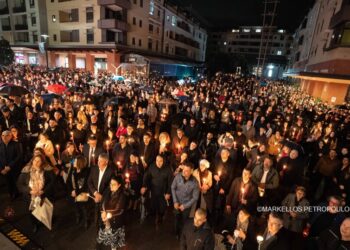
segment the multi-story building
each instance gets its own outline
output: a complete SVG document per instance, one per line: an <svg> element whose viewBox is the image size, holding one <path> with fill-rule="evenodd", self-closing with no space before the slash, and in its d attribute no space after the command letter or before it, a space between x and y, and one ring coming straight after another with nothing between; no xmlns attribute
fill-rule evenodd
<svg viewBox="0 0 350 250"><path fill-rule="evenodd" d="M40 35L47 34L46 7L46 0L0 0L0 36L9 41L11 46L15 53L15 60L17 63L36 64L45 64L45 55L40 53L38 50L38 43L43 41Z"/></svg>
<svg viewBox="0 0 350 250"><path fill-rule="evenodd" d="M281 77L290 55L290 47L293 40L291 35L286 30L275 27L267 28L263 31L263 27L259 26L240 26L242 27L231 29L233 30L222 32L213 32L211 35L211 43L216 44L218 51L226 53L243 55L249 63L251 72L261 74L265 77L272 78L277 78ZM260 64L258 69L257 66L259 55L260 53ZM265 54L265 60L263 59Z"/></svg>
<svg viewBox="0 0 350 250"><path fill-rule="evenodd" d="M302 24L297 30L295 37L292 60L290 68L286 75L300 80L301 88L308 93L325 101L337 104L350 99L350 90L349 86L350 82L350 27L350 0L317 0Z"/></svg>
<svg viewBox="0 0 350 250"><path fill-rule="evenodd" d="M156 71L163 75L178 75L179 68L205 61L206 39L206 31L190 17L186 17L180 10L164 4L164 0L88 0L84 1L72 0L46 0L49 34L50 66L77 68L84 68L91 71L106 70L119 74L144 75Z"/></svg>

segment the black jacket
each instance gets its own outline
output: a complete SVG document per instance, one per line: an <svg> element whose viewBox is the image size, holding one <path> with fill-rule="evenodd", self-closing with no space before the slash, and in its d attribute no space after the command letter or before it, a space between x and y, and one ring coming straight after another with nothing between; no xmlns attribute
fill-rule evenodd
<svg viewBox="0 0 350 250"><path fill-rule="evenodd" d="M113 170L112 167L108 166L107 167L102 178L99 189L98 186L99 172L99 168L96 166L95 166L91 168L88 180L88 184L89 192L92 196L96 190L98 193L103 194L109 187L110 180L113 174Z"/></svg>
<svg viewBox="0 0 350 250"><path fill-rule="evenodd" d="M22 157L24 156L20 153L21 149L19 143L12 141L11 141L6 145L2 142L0 142L0 172L5 166L9 166L11 169L11 171L19 171L21 167L20 165Z"/></svg>
<svg viewBox="0 0 350 250"><path fill-rule="evenodd" d="M284 228L281 228L276 235L273 236L266 240L261 243L260 250L292 250L292 243L289 231ZM266 233L265 231L264 238L265 239L266 239Z"/></svg>
<svg viewBox="0 0 350 250"><path fill-rule="evenodd" d="M191 220L184 226L181 237L180 248L182 250L213 250L215 245L214 235L213 232L207 223L203 224L201 227L197 228L194 225L192 220Z"/></svg>
<svg viewBox="0 0 350 250"><path fill-rule="evenodd" d="M67 186L69 193L69 194L74 190L75 190L77 197L80 193L84 192L88 192L88 184L89 170L88 168L84 168L78 173L75 169L69 172L67 179Z"/></svg>
<svg viewBox="0 0 350 250"><path fill-rule="evenodd" d="M148 170L146 172L143 179L143 187L146 187L151 190L152 195L154 195L159 196L157 195L171 194L171 186L173 177L172 172L169 167L164 166L164 165L160 168L158 168L155 164L150 166Z"/></svg>

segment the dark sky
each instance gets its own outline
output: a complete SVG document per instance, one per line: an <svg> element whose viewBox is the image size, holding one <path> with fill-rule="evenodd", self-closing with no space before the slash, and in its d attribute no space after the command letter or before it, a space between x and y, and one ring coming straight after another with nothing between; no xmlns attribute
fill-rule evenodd
<svg viewBox="0 0 350 250"><path fill-rule="evenodd" d="M238 25L262 25L263 0L170 0L180 2L180 5L188 6L192 5L192 8L200 14L214 26L218 28L231 28ZM303 18L312 6L315 0L280 0L277 9L277 15L275 21L275 25L281 28L285 28L291 31L298 27Z"/></svg>

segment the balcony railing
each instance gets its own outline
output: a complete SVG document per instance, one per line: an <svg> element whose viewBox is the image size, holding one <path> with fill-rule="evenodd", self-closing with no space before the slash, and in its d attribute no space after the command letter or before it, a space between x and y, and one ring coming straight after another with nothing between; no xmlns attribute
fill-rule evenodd
<svg viewBox="0 0 350 250"><path fill-rule="evenodd" d="M344 5L344 7L331 18L329 28L333 29L336 26L341 23L348 21L350 21L350 4L346 4L348 5Z"/></svg>
<svg viewBox="0 0 350 250"><path fill-rule="evenodd" d="M26 12L26 8L25 5L23 5L19 6L13 7L13 12L16 13L22 12Z"/></svg>
<svg viewBox="0 0 350 250"><path fill-rule="evenodd" d="M113 29L123 31L128 31L128 24L120 20L114 19L102 19L98 20L98 28L103 29Z"/></svg>
<svg viewBox="0 0 350 250"><path fill-rule="evenodd" d="M9 26L4 26L6 25L2 26L2 30L5 31L10 31L11 29L11 27Z"/></svg>
<svg viewBox="0 0 350 250"><path fill-rule="evenodd" d="M9 14L9 10L8 7L3 7L5 8L0 9L0 15L2 15Z"/></svg>
<svg viewBox="0 0 350 250"><path fill-rule="evenodd" d="M130 9L131 7L130 1L126 0L98 0L98 4L102 6L112 6L110 5L118 6L125 9Z"/></svg>
<svg viewBox="0 0 350 250"><path fill-rule="evenodd" d="M26 24L15 24L15 30L27 30L28 29L28 25Z"/></svg>

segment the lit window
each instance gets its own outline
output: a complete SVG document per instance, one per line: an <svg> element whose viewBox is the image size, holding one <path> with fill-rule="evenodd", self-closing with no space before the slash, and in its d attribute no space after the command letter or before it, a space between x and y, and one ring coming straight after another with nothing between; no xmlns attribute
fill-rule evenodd
<svg viewBox="0 0 350 250"><path fill-rule="evenodd" d="M261 33L261 29L260 28L255 30L257 34L258 33Z"/></svg>
<svg viewBox="0 0 350 250"><path fill-rule="evenodd" d="M232 33L238 33L240 31L236 29L234 29L233 28Z"/></svg>
<svg viewBox="0 0 350 250"><path fill-rule="evenodd" d="M227 42L224 42L224 45L227 45Z"/></svg>
<svg viewBox="0 0 350 250"><path fill-rule="evenodd" d="M56 18L55 15L52 15L52 22L56 22Z"/></svg>
<svg viewBox="0 0 350 250"><path fill-rule="evenodd" d="M248 33L250 32L250 29L243 29L243 32Z"/></svg>
<svg viewBox="0 0 350 250"><path fill-rule="evenodd" d="M172 26L176 26L176 16L172 16L172 21L171 22Z"/></svg>
<svg viewBox="0 0 350 250"><path fill-rule="evenodd" d="M280 50L278 50L277 53L277 55L282 55L282 51Z"/></svg>
<svg viewBox="0 0 350 250"><path fill-rule="evenodd" d="M278 33L282 33L286 32L282 29L278 30Z"/></svg>
<svg viewBox="0 0 350 250"><path fill-rule="evenodd" d="M270 69L268 71L268 77L272 77L273 71L274 70Z"/></svg>

